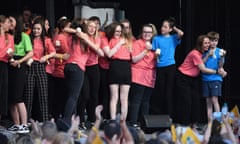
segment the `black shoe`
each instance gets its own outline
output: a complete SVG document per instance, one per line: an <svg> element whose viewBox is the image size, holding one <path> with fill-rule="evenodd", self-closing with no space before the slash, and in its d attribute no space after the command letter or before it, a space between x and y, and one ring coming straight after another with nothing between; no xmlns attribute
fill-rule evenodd
<svg viewBox="0 0 240 144"><path fill-rule="evenodd" d="M18 132L21 128L21 126L19 125L14 125L10 127L7 129L7 130L12 133L18 133Z"/></svg>
<svg viewBox="0 0 240 144"><path fill-rule="evenodd" d="M141 129L140 125L137 123L131 123L130 126L136 129Z"/></svg>

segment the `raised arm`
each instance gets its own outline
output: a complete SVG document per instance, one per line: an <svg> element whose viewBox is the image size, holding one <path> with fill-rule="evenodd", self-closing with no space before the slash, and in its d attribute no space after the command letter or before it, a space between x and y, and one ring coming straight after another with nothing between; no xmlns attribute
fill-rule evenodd
<svg viewBox="0 0 240 144"><path fill-rule="evenodd" d="M104 55L104 53L100 48L99 44L96 44L90 40L88 35L86 33L79 31L75 34L78 36L78 37L84 40L84 42L86 42L91 49L95 51L98 55L103 57Z"/></svg>
<svg viewBox="0 0 240 144"><path fill-rule="evenodd" d="M90 133L89 131L88 137L86 143L87 144L92 144L94 140L98 135L99 137L98 133L99 135L99 129L101 122L102 119L101 112L103 110L103 106L102 105L98 105L95 110L96 120L93 127L92 126Z"/></svg>
<svg viewBox="0 0 240 144"><path fill-rule="evenodd" d="M184 35L184 32L180 29L175 26L174 25L173 29L177 34L179 39L180 38Z"/></svg>

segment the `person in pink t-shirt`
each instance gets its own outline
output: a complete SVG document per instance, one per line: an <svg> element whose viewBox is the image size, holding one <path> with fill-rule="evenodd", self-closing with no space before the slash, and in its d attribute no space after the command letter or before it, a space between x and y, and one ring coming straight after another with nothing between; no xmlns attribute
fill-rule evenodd
<svg viewBox="0 0 240 144"><path fill-rule="evenodd" d="M104 35L102 35L101 38L101 43L100 47L103 51L105 55L103 56L105 57L99 57L99 62L100 76L100 80L99 97L99 104L103 105L103 109L102 113L103 119L109 119L110 117L110 111L109 107L110 97L110 91L108 83L108 75L110 60L108 56L107 55L108 50L109 52L108 38ZM105 28L107 28L106 26Z"/></svg>
<svg viewBox="0 0 240 144"><path fill-rule="evenodd" d="M210 45L210 40L208 36L206 35L202 35L198 36L195 48L189 52L183 62L178 68L177 74L176 77L176 85L178 97L177 104L177 114L175 123L176 122L181 124L188 125L199 121L199 113L193 110L199 109L199 91L200 93L199 86L199 76L200 72L204 73L213 74L219 73L220 75L224 75L225 73L226 72L221 69L216 70L207 68L204 64L204 60L202 58L202 54L208 50Z"/></svg>
<svg viewBox="0 0 240 144"><path fill-rule="evenodd" d="M7 33L8 32L10 27L10 23L9 18L4 15L0 15L0 88L1 86L0 93L0 120L2 115L6 116L8 113L8 60L12 57L14 50L14 40L13 36Z"/></svg>
<svg viewBox="0 0 240 144"><path fill-rule="evenodd" d="M108 78L107 80L108 74L109 64L109 60L104 49L106 47L108 47L107 49L109 49L108 42L108 39L106 38L105 31L104 31L107 25L108 19L108 14L106 14L106 18L103 25L101 25L101 22L99 17L97 16L92 16L88 19L91 20L92 20L97 24L98 30L98 35L100 36L101 40L100 47L103 51L104 52L104 56L103 57L99 56L98 59L99 70L100 76L100 80L98 98L98 104L102 104L104 108L103 107L102 115L104 119L108 119L110 118L109 113L109 105L110 95L108 83Z"/></svg>
<svg viewBox="0 0 240 144"><path fill-rule="evenodd" d="M53 90L51 102L52 108L52 114L53 118L57 119L63 116L64 108L63 106L65 105L67 99L66 95L67 95L66 91L66 87L65 82L66 84L64 73L64 67L67 61L68 56L67 55L69 54L67 54L70 48L70 35L72 35L64 30L66 28L70 28L71 24L71 20L66 17L61 17L57 22L57 29L59 30L58 34L55 35L53 39L53 43L55 47L56 51L56 55L54 57L54 65L53 63L54 68L52 72Z"/></svg>
<svg viewBox="0 0 240 144"><path fill-rule="evenodd" d="M9 88L8 95L10 107L10 111L13 123L13 125L12 126L8 128L8 130L14 133L29 133L29 128L27 125L27 112L23 97L25 81L26 77L26 61L33 56L32 45L30 38L30 36L23 32L23 24L17 16L14 17L12 16L9 17L11 25L9 33L10 32L14 37L14 54L9 63L8 72L8 82Z"/></svg>
<svg viewBox="0 0 240 144"><path fill-rule="evenodd" d="M84 114L86 108L87 116L87 121L94 123L95 119L95 109L98 104L98 94L100 81L100 77L98 61L98 57L100 56L104 56L103 52L100 48L101 40L100 36L98 34L99 25L93 20L88 20L86 24L83 25L83 31L85 31L88 36L90 41L95 44L98 48L98 50L93 49L89 48L88 54L88 58L86 62L86 69L85 73L83 86L81 91L81 95L79 99L78 108L78 110L80 114L80 118L82 123L85 122L85 118Z"/></svg>
<svg viewBox="0 0 240 144"><path fill-rule="evenodd" d="M52 41L49 37L46 36L46 32L44 28L45 22L44 18L40 16L39 17L35 19L33 23L32 32L30 36L31 38L33 49L33 54L32 61L31 65L28 61L29 66L26 71L27 75L26 77L25 92L24 91L25 101L28 113L28 117L31 118L33 103L34 98L36 98L34 95L36 89L36 93L39 99L40 113L40 121L44 121L49 120L48 105L48 79L46 71L46 64L50 63L49 62L48 59L52 58L56 53Z"/></svg>
<svg viewBox="0 0 240 144"><path fill-rule="evenodd" d="M126 32L133 41L137 40L136 39L134 35L133 35L131 22L127 19L122 19L120 22L123 26L126 31Z"/></svg>
<svg viewBox="0 0 240 144"><path fill-rule="evenodd" d="M72 23L71 28L75 29L76 32L71 36L70 45L69 52L68 50L69 56L69 57L64 67L64 75L66 80L67 98L64 111L64 118L71 118L73 114L76 114L77 106L78 101L83 84L85 72L86 70L86 64L88 59L90 55L90 49L97 53L97 54L102 55L99 53L104 53L100 50L99 45L98 45L93 42L89 35L80 30L79 30L81 26L76 19Z"/></svg>
<svg viewBox="0 0 240 144"><path fill-rule="evenodd" d="M128 34L121 23L115 22L108 26L108 30L106 32L106 36L108 37L110 50L107 52L107 56L111 59L110 61L109 74L108 78L110 90L110 115L111 119L116 119L117 106L119 97L120 97L121 108L121 112L126 118L128 111L128 97L131 81L131 54L133 41L131 37Z"/></svg>
<svg viewBox="0 0 240 144"><path fill-rule="evenodd" d="M132 62L133 62L131 66L132 74L132 80L131 87L129 93L129 97L130 101L129 108L128 119L130 123L133 127L138 127L138 123L136 122L142 122L143 120L143 116L148 114L150 97L152 93L155 84L156 76L156 59L155 54L152 50L151 52L152 47L151 42L153 36L157 35L157 31L154 25L152 24L146 24L142 26L140 38L133 43L132 58Z"/></svg>

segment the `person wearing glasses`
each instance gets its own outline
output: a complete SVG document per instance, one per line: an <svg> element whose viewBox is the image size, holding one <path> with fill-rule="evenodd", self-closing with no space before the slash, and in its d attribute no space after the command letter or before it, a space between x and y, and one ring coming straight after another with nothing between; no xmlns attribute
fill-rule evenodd
<svg viewBox="0 0 240 144"><path fill-rule="evenodd" d="M126 117L127 116L128 108L128 95L130 87L131 81L131 54L133 41L132 40L126 32L122 24L117 22L113 22L108 26L108 30L106 30L106 35L109 40L109 51L107 55L110 59L109 74L108 78L109 82L110 94L110 118L112 119L116 119L117 106L119 97L120 97L121 108L121 114Z"/></svg>
<svg viewBox="0 0 240 144"><path fill-rule="evenodd" d="M139 122L143 122L143 117L148 114L150 97L155 84L156 74L156 59L154 51L151 51L152 47L151 42L153 36L157 35L157 31L154 25L152 24L144 24L142 27L140 36L138 40L137 40L133 43L132 58L131 71L132 69L132 80L131 87L129 93L129 108L128 119L132 127L139 128Z"/></svg>

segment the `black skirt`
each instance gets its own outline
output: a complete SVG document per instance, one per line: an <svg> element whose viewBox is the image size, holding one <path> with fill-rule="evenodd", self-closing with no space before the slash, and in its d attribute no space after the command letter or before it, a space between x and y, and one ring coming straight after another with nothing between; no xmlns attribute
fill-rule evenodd
<svg viewBox="0 0 240 144"><path fill-rule="evenodd" d="M23 94L25 81L26 73L26 63L23 63L19 66L21 67L14 67L10 65L9 66L8 70L9 74L9 82L8 80L9 86L9 92L8 90L9 96L9 103L11 104L20 103L18 102L23 102ZM14 59L17 60L21 58L22 57L16 56L15 55Z"/></svg>
<svg viewBox="0 0 240 144"><path fill-rule="evenodd" d="M123 60L113 59L115 60L111 60L109 70L109 75L108 80L109 78L109 84L129 84L130 86L131 82L131 65L129 60Z"/></svg>
<svg viewBox="0 0 240 144"><path fill-rule="evenodd" d="M7 115L8 113L8 64L6 62L0 61L0 115Z"/></svg>

